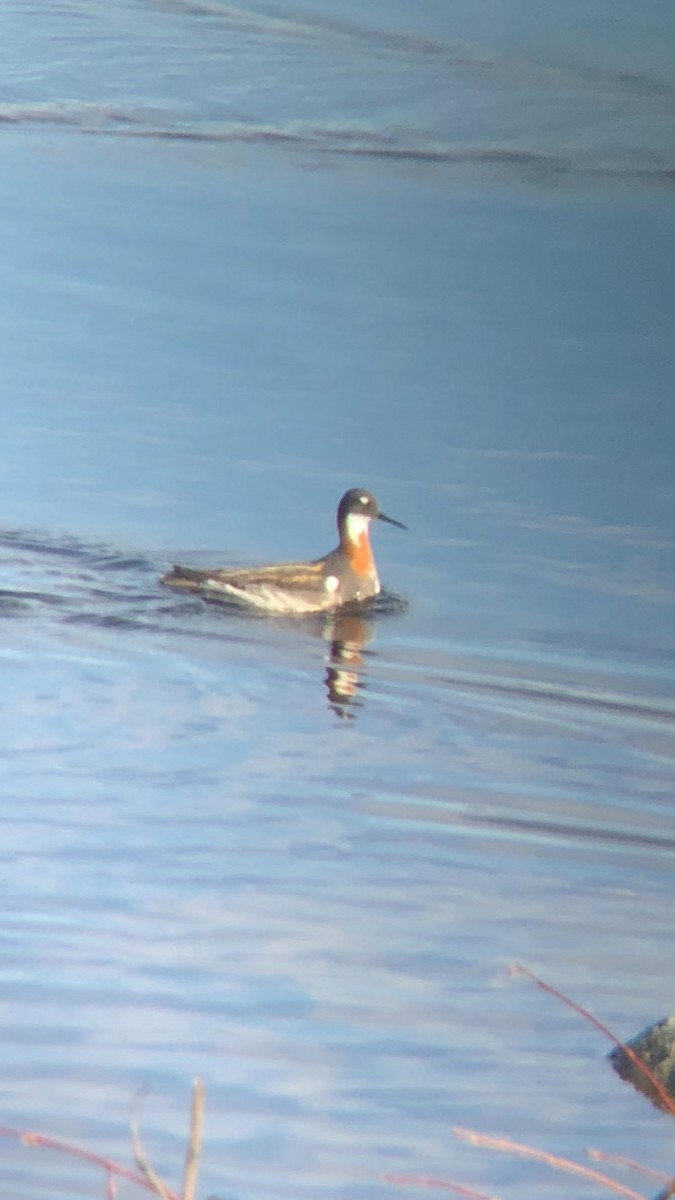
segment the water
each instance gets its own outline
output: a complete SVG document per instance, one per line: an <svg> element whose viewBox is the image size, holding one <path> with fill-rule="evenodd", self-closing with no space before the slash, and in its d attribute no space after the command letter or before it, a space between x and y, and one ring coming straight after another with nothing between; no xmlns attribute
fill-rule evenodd
<svg viewBox="0 0 675 1200"><path fill-rule="evenodd" d="M475 1127L578 1159L590 1143L672 1171L671 1127L608 1071L599 1037L528 984L508 978L508 964L519 960L571 993L625 1036L672 1010L675 593L673 439L672 10L664 5L569 8L417 5L271 5L12 3L3 11L0 202L2 251L1 676L1 1123L49 1132L129 1164L129 1113L138 1111L149 1158L178 1188L192 1077L206 1082L207 1118L201 1196L390 1195L383 1173L434 1175L507 1198L595 1196L582 1182L454 1140L452 1126ZM375 546L386 594L361 617L291 621L250 617L162 590L156 580L172 561L208 564L318 555L333 546L336 500L351 485L367 485L410 532L378 527ZM91 1166L0 1138L3 1190L17 1200L103 1195L104 1180Z"/></svg>

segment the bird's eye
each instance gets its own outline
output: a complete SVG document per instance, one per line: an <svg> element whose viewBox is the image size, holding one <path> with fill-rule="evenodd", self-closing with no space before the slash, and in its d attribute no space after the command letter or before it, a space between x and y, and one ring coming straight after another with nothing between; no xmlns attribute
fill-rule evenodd
<svg viewBox="0 0 675 1200"><path fill-rule="evenodd" d="M359 498L361 504L365 504L364 505L368 503L368 497L362 494Z"/></svg>

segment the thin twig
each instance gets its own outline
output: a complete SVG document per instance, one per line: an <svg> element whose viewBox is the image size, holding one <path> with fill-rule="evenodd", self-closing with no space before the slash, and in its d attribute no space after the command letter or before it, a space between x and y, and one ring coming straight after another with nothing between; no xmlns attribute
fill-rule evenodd
<svg viewBox="0 0 675 1200"><path fill-rule="evenodd" d="M10 1127L0 1126L0 1136L16 1140L28 1147L46 1148L69 1155L96 1166L103 1170L108 1177L117 1176L148 1190L153 1190L147 1180L141 1175L105 1157L47 1134L35 1131L23 1130ZM175 1194L168 1192L168 1200L180 1200Z"/></svg>
<svg viewBox="0 0 675 1200"><path fill-rule="evenodd" d="M449 1181L424 1176L389 1174L383 1174L381 1177L383 1181L398 1186L408 1186L440 1189L452 1192L460 1196L466 1197L470 1200L497 1200L499 1199Z"/></svg>
<svg viewBox="0 0 675 1200"><path fill-rule="evenodd" d="M627 1168L660 1181L670 1181L670 1176L664 1172L654 1169L627 1157L607 1152L597 1148L589 1147L586 1152L593 1161L603 1162L607 1162L623 1166Z"/></svg>
<svg viewBox="0 0 675 1200"><path fill-rule="evenodd" d="M163 1200L172 1200L172 1194L154 1170L148 1160L141 1143L136 1118L131 1120L131 1138L135 1161L141 1172L148 1181L155 1192Z"/></svg>
<svg viewBox="0 0 675 1200"><path fill-rule="evenodd" d="M549 1166L597 1183L631 1200L648 1200L644 1195L626 1187L612 1179L583 1165L508 1139L482 1134L476 1131L455 1127L452 1132L463 1140L480 1147L515 1154L545 1163Z"/></svg>
<svg viewBox="0 0 675 1200"><path fill-rule="evenodd" d="M580 1015L602 1033L617 1047L621 1049L637 1068L651 1084L661 1100L666 1111L675 1116L675 1101L651 1070L633 1050L623 1042L602 1022L581 1005L574 1001L559 990L544 981L526 967L515 963L511 968L511 973L524 975L537 985L543 991L557 998Z"/></svg>
<svg viewBox="0 0 675 1200"><path fill-rule="evenodd" d="M193 1087L190 1130L185 1162L182 1193L182 1200L195 1200L196 1187L202 1144L202 1140L204 1109L204 1089L201 1079L195 1079Z"/></svg>

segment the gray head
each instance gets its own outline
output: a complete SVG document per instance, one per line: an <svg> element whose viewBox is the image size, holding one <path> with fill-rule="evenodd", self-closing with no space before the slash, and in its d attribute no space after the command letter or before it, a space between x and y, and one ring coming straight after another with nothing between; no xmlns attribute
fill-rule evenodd
<svg viewBox="0 0 675 1200"><path fill-rule="evenodd" d="M378 519L403 529L407 528L402 523L388 516L380 510L375 496L367 490L362 488L351 488L344 494L338 506L337 517L338 528L341 538L346 527L348 517L352 515L360 516L368 520Z"/></svg>

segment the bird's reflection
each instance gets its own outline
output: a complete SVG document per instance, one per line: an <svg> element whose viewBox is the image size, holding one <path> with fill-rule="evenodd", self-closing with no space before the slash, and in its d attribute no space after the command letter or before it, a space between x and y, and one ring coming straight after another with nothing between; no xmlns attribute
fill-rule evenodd
<svg viewBox="0 0 675 1200"><path fill-rule="evenodd" d="M329 642L328 663L324 679L329 706L340 719L354 719L363 703L362 694L367 686L360 676L364 662L362 651L373 639L372 625L359 614L342 612L328 617L323 630L323 637Z"/></svg>

